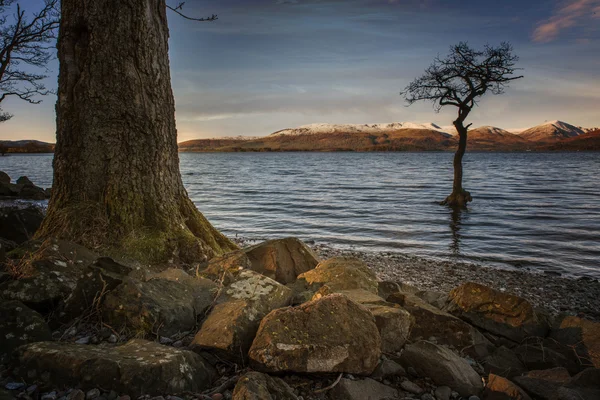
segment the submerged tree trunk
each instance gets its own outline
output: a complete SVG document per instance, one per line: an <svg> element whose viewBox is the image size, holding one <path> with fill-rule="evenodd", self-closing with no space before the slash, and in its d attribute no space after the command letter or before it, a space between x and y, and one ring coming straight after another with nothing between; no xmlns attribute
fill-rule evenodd
<svg viewBox="0 0 600 400"><path fill-rule="evenodd" d="M472 198L469 192L464 190L462 185L463 177L463 171L462 160L466 150L467 140L467 128L465 128L462 121L459 119L454 121L454 125L457 130L459 137L459 143L458 148L455 154L453 163L454 171L453 191L442 203L442 204L454 207L465 207L468 202L472 201Z"/></svg>
<svg viewBox="0 0 600 400"><path fill-rule="evenodd" d="M54 184L47 216L37 236L65 238L89 247L110 250L149 263L169 260L200 261L217 254L234 249L235 245L212 227L189 199L181 181L168 55L168 29L165 0L61 0L62 15L58 44L60 67L57 113L57 141L54 159Z"/></svg>

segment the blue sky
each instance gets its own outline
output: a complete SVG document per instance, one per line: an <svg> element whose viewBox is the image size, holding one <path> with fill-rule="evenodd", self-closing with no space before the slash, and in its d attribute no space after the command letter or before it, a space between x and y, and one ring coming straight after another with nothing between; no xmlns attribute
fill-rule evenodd
<svg viewBox="0 0 600 400"><path fill-rule="evenodd" d="M398 93L428 66L436 55L445 54L451 44L466 40L473 46L510 41L518 54L525 78L515 82L503 96L487 96L471 114L470 121L476 125L492 125L504 128L522 128L557 119L583 126L600 126L600 0L507 0L501 1L441 0L187 0L185 10L188 14L202 16L217 13L220 20L210 23L194 23L170 13L172 82L176 100L179 141L207 137L245 135L265 135L281 129L312 123L366 123L414 121L450 125L456 110L443 110L438 115L428 103L406 107ZM32 138L54 142L55 123L54 110L55 97L46 97L41 105L31 105L16 101L6 102L2 107L16 116L10 121L0 125L0 139ZM57 62L50 66L48 85L56 87ZM41 0L20 0L23 6L33 8Z"/></svg>

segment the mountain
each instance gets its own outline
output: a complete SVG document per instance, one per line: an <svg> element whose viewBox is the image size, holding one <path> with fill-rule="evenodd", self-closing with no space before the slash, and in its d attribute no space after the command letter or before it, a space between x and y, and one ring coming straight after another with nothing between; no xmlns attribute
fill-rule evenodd
<svg viewBox="0 0 600 400"><path fill-rule="evenodd" d="M578 136L569 138L551 143L546 144L541 150L560 151L600 151L600 128L593 131L588 131Z"/></svg>
<svg viewBox="0 0 600 400"><path fill-rule="evenodd" d="M519 134L521 137L531 141L552 141L574 137L581 135L585 133L582 129L564 122L558 120L545 123L523 131Z"/></svg>
<svg viewBox="0 0 600 400"><path fill-rule="evenodd" d="M468 148L475 150L484 151L502 150L506 151L510 150L514 151L527 149L529 142L527 139L500 128L489 126L485 126L473 129L468 132Z"/></svg>
<svg viewBox="0 0 600 400"><path fill-rule="evenodd" d="M455 133L454 128L447 130L433 123L393 122L395 123L371 124L313 124L301 126L297 128L285 129L271 134L271 136L292 135L336 134L385 134L391 132L407 129L429 131L436 131L442 133L448 137Z"/></svg>
<svg viewBox="0 0 600 400"><path fill-rule="evenodd" d="M36 140L20 140L16 141L0 141L0 146L5 148L7 153L50 153L54 151L54 144L49 143Z"/></svg>

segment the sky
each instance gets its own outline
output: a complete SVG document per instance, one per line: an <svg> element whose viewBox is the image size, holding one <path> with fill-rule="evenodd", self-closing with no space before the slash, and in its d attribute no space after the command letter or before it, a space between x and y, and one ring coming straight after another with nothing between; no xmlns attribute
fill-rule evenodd
<svg viewBox="0 0 600 400"><path fill-rule="evenodd" d="M169 12L171 74L176 103L178 140L227 136L264 136L279 130L314 123L346 123L433 122L441 126L450 125L457 111L450 106L436 114L430 102L407 107L399 93L410 81L419 76L437 55L445 55L451 45L465 40L475 48L507 41L513 44L524 78L512 83L504 95L485 97L468 118L475 126L490 125L508 129L526 128L552 120L560 120L583 127L600 126L600 0L501 0L187 0L183 11L192 16L219 15L218 21L198 23L186 20ZM0 140L36 139L55 142L55 97L47 96L39 106L13 100L2 103L3 110L14 114L13 120L0 124ZM47 85L56 88L58 61L49 65ZM19 0L23 8L34 9L42 0Z"/></svg>

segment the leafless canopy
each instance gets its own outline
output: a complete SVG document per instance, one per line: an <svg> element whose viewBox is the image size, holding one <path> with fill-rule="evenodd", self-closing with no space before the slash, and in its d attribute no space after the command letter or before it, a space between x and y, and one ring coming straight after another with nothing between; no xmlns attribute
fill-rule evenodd
<svg viewBox="0 0 600 400"><path fill-rule="evenodd" d="M468 46L467 42L461 42L451 47L448 56L443 59L437 56L432 65L428 67L423 75L410 83L401 93L409 105L421 100L428 100L433 102L437 113L443 106L450 105L459 107L459 118L462 122L471 110L478 102L479 98L489 91L493 94L502 94L510 81L522 78L522 76L516 76L515 72L520 69L514 67L519 58L513 54L512 46L505 42L496 47L486 45L481 52Z"/></svg>
<svg viewBox="0 0 600 400"><path fill-rule="evenodd" d="M18 3L12 14L10 12L14 0L0 0L0 104L10 96L14 96L30 103L36 104L40 102L38 96L51 93L41 81L48 76L42 73L32 72L41 69L45 70L48 63L54 55L54 42L59 22L58 0L45 0L43 8L29 16ZM0 112L0 122L9 119L12 115Z"/></svg>

